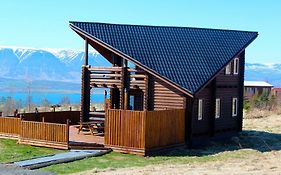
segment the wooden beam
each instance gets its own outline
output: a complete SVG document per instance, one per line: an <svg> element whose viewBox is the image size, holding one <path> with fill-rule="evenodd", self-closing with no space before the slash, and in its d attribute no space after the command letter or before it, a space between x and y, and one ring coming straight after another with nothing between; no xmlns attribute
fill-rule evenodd
<svg viewBox="0 0 281 175"><path fill-rule="evenodd" d="M90 85L89 76L90 74L88 70L88 66L83 65L82 68L82 78L81 95L81 108L80 121L82 121L84 122L89 120L90 104Z"/></svg>
<svg viewBox="0 0 281 175"><path fill-rule="evenodd" d="M216 77L211 83L210 93L211 95L210 114L210 121L209 119L210 123L210 132L209 132L211 137L213 137L215 134L215 123L216 119L215 121L216 109L216 103L217 93L216 88L217 90L216 85Z"/></svg>
<svg viewBox="0 0 281 175"><path fill-rule="evenodd" d="M85 38L85 54L84 58L85 60L84 65L88 65L88 40L89 39Z"/></svg>
<svg viewBox="0 0 281 175"><path fill-rule="evenodd" d="M237 129L238 131L242 131L243 125L243 109L244 91L244 78L245 60L245 49L241 54L239 60L239 70L238 74L239 78L238 97L238 113L237 118L238 116L237 123Z"/></svg>

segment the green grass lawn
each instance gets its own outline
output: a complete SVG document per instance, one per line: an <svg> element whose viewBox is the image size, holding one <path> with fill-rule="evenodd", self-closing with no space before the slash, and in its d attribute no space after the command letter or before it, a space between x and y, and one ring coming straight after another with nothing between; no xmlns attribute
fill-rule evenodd
<svg viewBox="0 0 281 175"><path fill-rule="evenodd" d="M73 162L55 165L40 169L44 171L54 172L60 174L67 174L96 169L98 171L106 169L115 169L127 167L135 167L159 164L194 164L215 161L221 161L223 162L230 159L237 159L242 161L248 158L249 155L260 156L264 153L269 152L273 150L277 150L276 155L281 156L281 137L280 122L276 122L275 117L272 120L266 119L257 119L245 120L245 127L243 132L237 137L227 141L221 142L212 142L206 145L202 148L190 150L186 149L179 149L160 155L153 157L144 157L133 155L112 152L103 156L89 158ZM15 140L0 139L0 163L10 162L20 160L46 155L57 153L63 151L52 149L30 146L16 144ZM270 130L264 129L269 126Z"/></svg>
<svg viewBox="0 0 281 175"><path fill-rule="evenodd" d="M209 161L224 160L232 158L246 158L250 154L259 154L259 152L254 150L248 149L239 149L239 146L231 143L224 143L219 145L215 144L210 148L194 150L180 149L169 152L161 156L149 157L143 157L134 155L112 152L103 156L99 157L94 157L68 163L49 166L40 170L51 172L54 172L60 174L66 174L80 172L82 171L96 169L96 170L109 169L113 169L129 167L136 167L157 164L186 164L207 162Z"/></svg>
<svg viewBox="0 0 281 175"><path fill-rule="evenodd" d="M46 148L40 147L31 146L27 145L21 145L16 143L16 140L6 139L0 139L0 163L6 163L13 162L15 161L28 159L36 157L48 155L58 153L64 151L59 150Z"/></svg>

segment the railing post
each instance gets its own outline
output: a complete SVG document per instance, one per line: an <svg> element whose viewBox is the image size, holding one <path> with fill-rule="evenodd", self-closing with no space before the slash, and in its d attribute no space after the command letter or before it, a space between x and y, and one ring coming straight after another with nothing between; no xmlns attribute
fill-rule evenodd
<svg viewBox="0 0 281 175"><path fill-rule="evenodd" d="M70 122L68 118L67 120L67 124L65 125L67 125L66 132L66 136L67 146L69 149L69 124Z"/></svg>

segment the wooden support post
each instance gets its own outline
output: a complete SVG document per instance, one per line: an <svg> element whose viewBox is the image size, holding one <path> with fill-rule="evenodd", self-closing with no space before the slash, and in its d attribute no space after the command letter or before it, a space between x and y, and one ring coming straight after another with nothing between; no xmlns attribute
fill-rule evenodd
<svg viewBox="0 0 281 175"><path fill-rule="evenodd" d="M193 128L192 130L193 126L193 116L194 100L195 102L194 98L189 98L191 97L186 96L186 103L187 101L186 105L185 118L185 138L188 148L190 148L191 149L193 144L192 142Z"/></svg>
<svg viewBox="0 0 281 175"><path fill-rule="evenodd" d="M128 102L129 98L129 93L127 88L125 89L124 100L124 109L127 110L129 109L129 100Z"/></svg>
<svg viewBox="0 0 281 175"><path fill-rule="evenodd" d="M69 148L69 129L70 121L68 118L66 122L67 122L66 125L67 123L66 134L67 145Z"/></svg>
<svg viewBox="0 0 281 175"><path fill-rule="evenodd" d="M149 77L147 73L146 72L146 76L144 80L145 80L145 86L144 93L143 108L144 110L148 110L148 103L149 89Z"/></svg>
<svg viewBox="0 0 281 175"><path fill-rule="evenodd" d="M84 62L85 60L84 64L85 66L88 65L88 41L85 37L85 53L84 60L85 58Z"/></svg>
<svg viewBox="0 0 281 175"><path fill-rule="evenodd" d="M238 74L239 78L238 95L238 107L237 124L237 131L242 131L243 125L243 109L244 91L244 77L245 55L245 49L241 54L239 60L239 70Z"/></svg>
<svg viewBox="0 0 281 175"><path fill-rule="evenodd" d="M128 64L127 59L126 61L123 57L122 62L122 70L121 74L122 80L120 92L120 108L123 109L128 109L129 103L129 98L130 84L129 86L130 80L130 76L128 70Z"/></svg>
<svg viewBox="0 0 281 175"><path fill-rule="evenodd" d="M83 65L82 68L82 79L81 96L81 108L80 121L86 122L89 121L90 103L90 73L88 69L88 66Z"/></svg>
<svg viewBox="0 0 281 175"><path fill-rule="evenodd" d="M210 116L210 133L209 131L210 137L213 137L215 134L215 123L216 107L216 97L217 95L216 88L217 90L216 85L216 77L211 83L210 91L211 95L211 102L210 107L211 105Z"/></svg>

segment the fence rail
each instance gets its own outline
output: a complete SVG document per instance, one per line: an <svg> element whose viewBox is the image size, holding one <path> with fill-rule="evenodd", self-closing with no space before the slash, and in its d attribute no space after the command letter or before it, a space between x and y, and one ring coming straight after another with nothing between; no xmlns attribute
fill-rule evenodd
<svg viewBox="0 0 281 175"><path fill-rule="evenodd" d="M19 143L35 145L41 146L45 146L63 149L68 149L69 133L69 124L58 124L52 123L38 122L22 121L21 124L21 131L19 139Z"/></svg>
<svg viewBox="0 0 281 175"><path fill-rule="evenodd" d="M20 135L21 120L19 118L5 117L0 117L0 136L9 137L18 137L19 133Z"/></svg>
<svg viewBox="0 0 281 175"><path fill-rule="evenodd" d="M152 150L159 149L175 145L180 145L185 143L185 109L180 109L157 111L136 111L109 109L106 114L105 135L105 145L109 146L116 150L129 153L132 152L138 154L145 155Z"/></svg>
<svg viewBox="0 0 281 175"><path fill-rule="evenodd" d="M41 122L28 121L24 121L19 118L9 117L0 117L0 136L5 137L9 137L18 138L18 142L22 144L27 144L32 145L49 147L61 149L68 149L69 143L69 123L65 124L61 124Z"/></svg>

